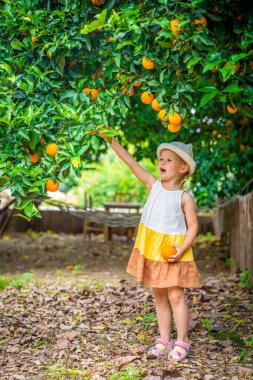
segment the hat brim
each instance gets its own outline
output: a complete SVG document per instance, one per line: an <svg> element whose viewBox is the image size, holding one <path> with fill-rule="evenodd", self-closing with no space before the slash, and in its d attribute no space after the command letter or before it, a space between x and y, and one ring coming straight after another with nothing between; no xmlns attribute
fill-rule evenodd
<svg viewBox="0 0 253 380"><path fill-rule="evenodd" d="M189 155L179 148L169 143L164 143L160 145L157 150L157 156L159 159L161 151L165 149L168 149L172 151L182 158L188 165L189 167L190 174L193 174L196 168L196 163Z"/></svg>

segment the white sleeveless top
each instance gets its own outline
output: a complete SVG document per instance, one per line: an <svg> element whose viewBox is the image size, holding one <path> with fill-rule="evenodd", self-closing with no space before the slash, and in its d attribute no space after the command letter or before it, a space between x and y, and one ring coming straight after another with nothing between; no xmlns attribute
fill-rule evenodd
<svg viewBox="0 0 253 380"><path fill-rule="evenodd" d="M169 191L163 188L160 180L157 180L153 185L151 191L145 204L140 222L144 224L147 227L155 231L162 233L176 235L186 235L187 229L186 220L181 208L181 200L184 190Z"/></svg>

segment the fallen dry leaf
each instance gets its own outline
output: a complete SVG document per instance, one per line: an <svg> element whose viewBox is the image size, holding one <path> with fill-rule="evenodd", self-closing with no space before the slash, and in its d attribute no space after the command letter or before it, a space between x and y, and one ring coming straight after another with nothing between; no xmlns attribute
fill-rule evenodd
<svg viewBox="0 0 253 380"><path fill-rule="evenodd" d="M121 357L116 359L115 361L118 368L120 369L125 365L133 361L139 357L136 356L128 356L124 357Z"/></svg>

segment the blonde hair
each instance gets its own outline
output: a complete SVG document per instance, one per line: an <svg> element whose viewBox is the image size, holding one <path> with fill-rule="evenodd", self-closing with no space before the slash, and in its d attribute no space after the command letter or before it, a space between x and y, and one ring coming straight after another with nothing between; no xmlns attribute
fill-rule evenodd
<svg viewBox="0 0 253 380"><path fill-rule="evenodd" d="M190 174L188 170L185 174L183 174L179 181L179 185L181 189L185 189L186 188L186 184L188 181L190 177Z"/></svg>

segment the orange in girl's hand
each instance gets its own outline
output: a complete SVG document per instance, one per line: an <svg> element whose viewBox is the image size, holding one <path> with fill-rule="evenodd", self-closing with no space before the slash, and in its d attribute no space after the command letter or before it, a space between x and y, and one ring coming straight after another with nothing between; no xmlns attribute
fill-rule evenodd
<svg viewBox="0 0 253 380"><path fill-rule="evenodd" d="M163 257L166 261L168 260L170 256L176 254L176 248L168 244L166 244L161 247L161 253Z"/></svg>

